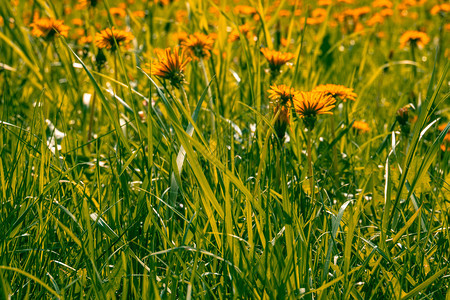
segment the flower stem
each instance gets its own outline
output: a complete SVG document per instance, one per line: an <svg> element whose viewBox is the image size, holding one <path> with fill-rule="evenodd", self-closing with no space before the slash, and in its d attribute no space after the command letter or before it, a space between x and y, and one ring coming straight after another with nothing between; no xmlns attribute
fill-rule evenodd
<svg viewBox="0 0 450 300"><path fill-rule="evenodd" d="M411 55L411 59L414 63L416 62L415 55L415 47L416 47L415 43L410 42L412 43L410 45ZM413 71L413 75L415 79L417 76L417 66L415 65L412 66Z"/></svg>
<svg viewBox="0 0 450 300"><path fill-rule="evenodd" d="M48 56L48 50L50 45L51 44L47 42L47 43L44 49L43 60L42 70L43 86L45 89L45 84L48 78L47 79L46 72L46 67Z"/></svg>
<svg viewBox="0 0 450 300"><path fill-rule="evenodd" d="M117 117L118 122L120 123L120 118L119 105L117 99L117 90L119 89L117 69L117 58L115 50L113 53L114 67L114 78L116 83L115 85L114 96L113 96L116 107Z"/></svg>
<svg viewBox="0 0 450 300"><path fill-rule="evenodd" d="M312 157L311 145L312 141L311 134L311 130L308 130L307 133L307 148L308 168L308 174L310 185L311 195L311 199L313 199L314 195L314 182L313 178L312 161Z"/></svg>

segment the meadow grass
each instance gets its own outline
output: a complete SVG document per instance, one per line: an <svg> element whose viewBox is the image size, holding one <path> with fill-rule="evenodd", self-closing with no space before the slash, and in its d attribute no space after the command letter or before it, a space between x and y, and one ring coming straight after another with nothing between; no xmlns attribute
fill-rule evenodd
<svg viewBox="0 0 450 300"><path fill-rule="evenodd" d="M237 12L234 1L128 1L102 0L93 8L77 9L78 1L6 0L0 6L0 176L0 299L403 299L450 299L450 229L450 156L448 136L450 114L448 13L430 14L430 10L438 1L424 1L402 8L405 1L393 1L392 16L387 16L383 23L368 27L367 21L377 10L370 1L356 1L352 4L339 3L323 7L324 19L316 23L307 19L319 5L316 1L253 1L244 3L255 9L252 16ZM292 109L285 139L276 135L278 116L269 104L268 91L271 85L282 84L305 92L328 82L355 88L356 101L338 102L331 115L319 115L313 130L306 130L301 116ZM146 70L146 63L159 60L153 50L176 46L175 32L215 34L210 56L190 61L185 70L185 82L178 87ZM79 39L112 27L125 29L135 35L127 48L112 40L117 51L100 50L95 42L80 44ZM47 39L33 36L30 25L36 12L42 18L62 19L70 26L69 35ZM276 74L270 71L260 47L293 53L295 57ZM421 28L432 40L422 47L399 48L399 38L405 31ZM355 23L339 19L346 9L367 6L372 10ZM238 39L229 41L230 32L247 21L252 26L251 35L238 31ZM397 111L409 103L407 123L400 127ZM371 130L362 132L354 127L356 121L365 121ZM83 25L74 25L73 19L81 19ZM113 13L120 6L124 15ZM313 166L308 172L308 158Z"/></svg>

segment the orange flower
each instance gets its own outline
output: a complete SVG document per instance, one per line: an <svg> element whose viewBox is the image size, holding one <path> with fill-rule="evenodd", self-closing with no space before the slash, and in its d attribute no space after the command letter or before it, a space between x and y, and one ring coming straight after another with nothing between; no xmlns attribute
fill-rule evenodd
<svg viewBox="0 0 450 300"><path fill-rule="evenodd" d="M335 103L336 101L331 95L319 92L311 91L313 92L300 92L294 99L294 107L296 112L298 116L302 118L305 126L308 130L312 130L314 127L317 115L324 114L332 114L331 110L335 107Z"/></svg>
<svg viewBox="0 0 450 300"><path fill-rule="evenodd" d="M400 48L405 48L408 43L410 43L418 46L422 48L427 44L429 43L430 39L426 33L418 31L406 31L400 38Z"/></svg>
<svg viewBox="0 0 450 300"><path fill-rule="evenodd" d="M59 34L67 38L69 28L67 25L63 25L64 21L60 20L43 18L44 19L38 19L34 21L31 25L32 29L31 34L34 36L43 38L49 40L53 38Z"/></svg>
<svg viewBox="0 0 450 300"><path fill-rule="evenodd" d="M320 6L327 6L332 5L332 0L319 0L317 4Z"/></svg>
<svg viewBox="0 0 450 300"><path fill-rule="evenodd" d="M434 6L433 7L430 12L433 15L435 15L439 13L446 13L450 11L450 4L442 4L440 5L438 4Z"/></svg>
<svg viewBox="0 0 450 300"><path fill-rule="evenodd" d="M282 18L286 18L290 17L291 13L289 10L287 10L283 9L279 11L279 17Z"/></svg>
<svg viewBox="0 0 450 300"><path fill-rule="evenodd" d="M264 56L267 60L269 64L270 69L273 74L279 73L281 69L282 66L291 60L294 56L293 54L288 52L284 53L279 51L274 50L270 50L266 48L263 48L260 50Z"/></svg>
<svg viewBox="0 0 450 300"><path fill-rule="evenodd" d="M445 136L444 139L443 143L440 147L442 151L450 151L450 131L448 131ZM443 131L446 128L447 124L441 124L438 128L439 131Z"/></svg>
<svg viewBox="0 0 450 300"><path fill-rule="evenodd" d="M190 35L182 42L182 46L187 50L194 59L202 58L207 59L211 56L210 52L214 43L214 39L210 35L206 35L202 33L195 33Z"/></svg>
<svg viewBox="0 0 450 300"><path fill-rule="evenodd" d="M156 4L157 4L161 6L166 6L170 5L173 1L174 0L156 0L152 1Z"/></svg>
<svg viewBox="0 0 450 300"><path fill-rule="evenodd" d="M440 124L438 127L438 130L442 132L446 127L448 125L446 123L442 123L444 124Z"/></svg>
<svg viewBox="0 0 450 300"><path fill-rule="evenodd" d="M99 2L99 0L78 0L78 4L77 4L76 8L80 10L92 7L96 7Z"/></svg>
<svg viewBox="0 0 450 300"><path fill-rule="evenodd" d="M233 10L235 14L242 15L253 15L257 14L257 12L255 8L251 6L245 5L236 5Z"/></svg>
<svg viewBox="0 0 450 300"><path fill-rule="evenodd" d="M83 20L78 18L75 18L71 20L72 24L76 26L82 26L83 24Z"/></svg>
<svg viewBox="0 0 450 300"><path fill-rule="evenodd" d="M309 18L307 18L306 23L309 25L314 25L323 23L326 19L327 14L327 10L323 8L316 8L318 9L314 9L311 13L311 17ZM302 18L301 21L301 25L305 24L304 23L304 18Z"/></svg>
<svg viewBox="0 0 450 300"><path fill-rule="evenodd" d="M132 12L132 14L133 16L139 18L143 18L141 19L145 18L145 11L136 11Z"/></svg>
<svg viewBox="0 0 450 300"><path fill-rule="evenodd" d="M285 85L272 85L268 91L272 106L274 115L278 117L277 118L274 125L275 131L279 139L281 140L284 138L286 129L289 124L289 109L294 99L298 96L299 92L294 89L289 87Z"/></svg>
<svg viewBox="0 0 450 300"><path fill-rule="evenodd" d="M80 45L84 45L92 43L93 40L92 36L85 36L81 37L78 41L78 42Z"/></svg>
<svg viewBox="0 0 450 300"><path fill-rule="evenodd" d="M365 133L370 131L370 127L369 126L366 122L362 121L355 121L352 126L352 128L356 130L358 134L363 133Z"/></svg>
<svg viewBox="0 0 450 300"><path fill-rule="evenodd" d="M384 18L379 13L375 13L369 20L368 19L366 24L369 26L373 26L377 24L382 24L384 22Z"/></svg>
<svg viewBox="0 0 450 300"><path fill-rule="evenodd" d="M179 47L175 47L172 54L171 48L165 49L164 53L161 52L157 52L158 59L159 61L153 64L150 70L146 69L147 73L149 70L151 74L159 77L166 80L169 80L174 87L178 88L185 82L184 77L184 70L186 66L191 60L191 58L186 58L184 50L183 49L180 55L179 51Z"/></svg>
<svg viewBox="0 0 450 300"><path fill-rule="evenodd" d="M96 34L95 39L95 43L97 47L101 49L104 48L114 51L116 50L116 41L118 46L125 45L134 39L134 36L129 32L121 30L114 29L114 27L110 29L108 28Z"/></svg>
<svg viewBox="0 0 450 300"><path fill-rule="evenodd" d="M249 37L249 33L253 30L253 27L249 27L251 26L247 23L244 24L239 26L238 29L239 30L235 29L230 33L228 40L231 42L233 42L239 40L240 38L239 32L243 35Z"/></svg>
<svg viewBox="0 0 450 300"><path fill-rule="evenodd" d="M185 32L176 32L172 34L172 38L177 41L177 44L180 45L187 39L189 35Z"/></svg>
<svg viewBox="0 0 450 300"><path fill-rule="evenodd" d="M348 88L342 85L330 84L326 84L324 85L320 85L314 88L313 91L316 92L321 92L330 95L334 98L338 98L345 102L348 100L356 101L357 94L354 92L352 88Z"/></svg>
<svg viewBox="0 0 450 300"><path fill-rule="evenodd" d="M308 117L317 115L322 114L334 114L330 111L335 107L336 100L330 95L324 93L312 91L313 92L302 92L298 93L297 97L294 97L294 106L297 113L300 117Z"/></svg>
<svg viewBox="0 0 450 300"><path fill-rule="evenodd" d="M381 16L385 17L388 16L392 16L393 14L393 10L389 8L386 8L380 11Z"/></svg>
<svg viewBox="0 0 450 300"><path fill-rule="evenodd" d="M392 8L393 4L391 1L387 0L375 0L372 2L372 6L374 7L391 8Z"/></svg>
<svg viewBox="0 0 450 300"><path fill-rule="evenodd" d="M269 95L269 97L272 101L271 103L275 106L281 105L284 106L290 106L291 102L292 101L298 96L300 92L296 91L294 88L286 86L287 85L272 85L268 91Z"/></svg>
<svg viewBox="0 0 450 300"><path fill-rule="evenodd" d="M187 22L188 20L188 12L185 10L177 10L175 14L175 18L178 23Z"/></svg>
<svg viewBox="0 0 450 300"><path fill-rule="evenodd" d="M120 7L111 7L109 10L110 14L115 17L126 17L127 13L126 13L125 9L124 9Z"/></svg>

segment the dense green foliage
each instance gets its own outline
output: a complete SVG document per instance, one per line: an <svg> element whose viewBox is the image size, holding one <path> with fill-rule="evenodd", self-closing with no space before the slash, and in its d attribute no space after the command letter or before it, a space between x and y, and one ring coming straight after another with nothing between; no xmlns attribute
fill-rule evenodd
<svg viewBox="0 0 450 300"><path fill-rule="evenodd" d="M313 25L303 19L318 7L317 2L263 1L247 3L257 9L253 16L235 13L232 1L179 0L172 3L129 0L123 16L112 14L111 7L121 7L116 0L103 0L94 8L77 10L77 1L4 0L0 6L0 245L0 299L64 298L69 299L354 299L449 299L450 219L450 151L444 151L448 142L449 98L448 13L430 14L430 10L438 1L421 1L402 10L398 0L383 23L367 27L367 21L378 9L369 1L324 6L325 19ZM333 115L319 116L313 131L306 132L298 115L291 113L286 140L280 141L274 133L275 117L266 91L277 82L308 92L319 84L332 83L355 88L357 101L338 102ZM141 69L156 56L153 49L177 46L173 32L216 34L211 57L190 62L185 71L185 100L183 90ZM129 30L135 37L128 47L120 47L114 52L104 50L104 66L95 43L80 44L79 39L114 25ZM70 28L68 37L40 38L31 34L31 16L37 12L40 17L63 19ZM281 74L271 75L261 46L295 54L291 65L283 65ZM425 29L431 41L422 47L411 45L400 49L399 38L406 30ZM340 22L338 16L356 5L371 7L371 12L354 23ZM245 21L252 25L252 35L229 40L230 32ZM403 128L396 119L398 109L412 103ZM311 133L313 176L308 176L307 141ZM365 121L371 130L364 132L353 127L355 121ZM82 19L84 33L77 36L73 19Z"/></svg>

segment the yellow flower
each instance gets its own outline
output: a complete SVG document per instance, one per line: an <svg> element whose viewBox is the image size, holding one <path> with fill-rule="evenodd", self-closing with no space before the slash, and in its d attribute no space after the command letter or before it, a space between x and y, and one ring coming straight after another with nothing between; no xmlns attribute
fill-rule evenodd
<svg viewBox="0 0 450 300"><path fill-rule="evenodd" d="M448 132L447 132L444 138L443 143L440 147L442 151L450 151L450 131ZM442 128L438 129L441 131L445 130L446 124L443 124Z"/></svg>
<svg viewBox="0 0 450 300"><path fill-rule="evenodd" d="M92 36L82 36L78 41L78 42L80 45L84 45L92 43L92 40L93 42Z"/></svg>
<svg viewBox="0 0 450 300"><path fill-rule="evenodd" d="M336 100L329 94L318 92L311 91L313 92L300 92L294 99L294 107L296 112L298 116L302 118L305 126L308 130L312 130L314 127L317 115L324 114L332 114L331 110L335 107Z"/></svg>
<svg viewBox="0 0 450 300"><path fill-rule="evenodd" d="M135 38L131 33L122 30L118 30L113 28L110 29L108 28L96 34L95 39L95 43L97 47L101 49L104 48L114 51L116 50L116 45L115 40L117 43L117 45L126 45Z"/></svg>
<svg viewBox="0 0 450 300"><path fill-rule="evenodd" d="M330 95L324 93L312 91L313 92L300 92L294 99L294 107L298 115L303 118L306 117L315 116L321 114L334 114L330 111L335 107L336 100Z"/></svg>
<svg viewBox="0 0 450 300"><path fill-rule="evenodd" d="M321 92L330 95L334 98L338 98L345 102L345 101L350 100L355 101L357 96L356 93L354 93L352 88L348 88L344 86L340 85L330 84L326 84L324 85L320 85L314 88L313 91L316 92Z"/></svg>
<svg viewBox="0 0 450 300"><path fill-rule="evenodd" d="M120 7L111 7L109 10L110 14L115 17L123 18L127 16L126 10Z"/></svg>
<svg viewBox="0 0 450 300"><path fill-rule="evenodd" d="M372 2L372 6L374 7L387 8L391 8L393 7L393 3L391 1L387 0L375 0Z"/></svg>
<svg viewBox="0 0 450 300"><path fill-rule="evenodd" d="M425 45L429 43L430 39L426 33L418 31L406 31L400 38L400 48L404 48L409 43L419 46L421 48L425 46Z"/></svg>
<svg viewBox="0 0 450 300"><path fill-rule="evenodd" d="M144 12L146 11L138 10L140 11L136 11L132 12L132 16L136 17L137 18L143 18L141 19L145 18L146 13Z"/></svg>
<svg viewBox="0 0 450 300"><path fill-rule="evenodd" d="M240 15L253 15L257 14L257 12L255 8L251 6L245 5L236 5L233 10L235 14Z"/></svg>
<svg viewBox="0 0 450 300"><path fill-rule="evenodd" d="M184 83L184 70L186 66L191 60L190 58L186 58L184 50L179 53L179 47L175 47L172 54L171 48L167 48L164 52L157 52L158 61L152 65L150 70L147 69L145 70L151 72L151 74L170 81L173 86L178 88L182 84Z"/></svg>
<svg viewBox="0 0 450 300"><path fill-rule="evenodd" d="M240 39L239 31L242 35L249 37L249 33L253 30L253 27L249 27L251 26L247 23L243 24L238 27L240 29L234 29L230 34L228 39L231 43Z"/></svg>
<svg viewBox="0 0 450 300"><path fill-rule="evenodd" d="M296 91L294 88L286 86L287 85L272 85L268 91L269 95L269 97L272 101L272 104L274 104L274 106L281 105L286 106L284 105L289 106L293 100L297 97L300 92Z"/></svg>
<svg viewBox="0 0 450 300"><path fill-rule="evenodd" d="M299 92L292 88L285 85L272 85L268 91L271 100L271 104L275 116L279 115L276 120L274 125L275 131L279 139L281 140L284 138L286 129L289 123L289 109L294 99L298 96Z"/></svg>
<svg viewBox="0 0 450 300"><path fill-rule="evenodd" d="M373 26L377 24L382 24L384 21L384 19L382 15L378 13L375 13L369 20L368 19L366 24L369 26Z"/></svg>
<svg viewBox="0 0 450 300"><path fill-rule="evenodd" d="M327 14L327 10L323 8L315 8L311 13L311 17L307 18L305 22L309 25L315 25L323 23L326 19ZM303 26L305 21L304 17L303 19L302 17L300 20L300 25Z"/></svg>
<svg viewBox="0 0 450 300"><path fill-rule="evenodd" d="M443 13L450 12L450 4L446 4L447 3L443 4L438 4L434 6L433 7L430 12L433 15L435 15L439 13Z"/></svg>
<svg viewBox="0 0 450 300"><path fill-rule="evenodd" d="M393 14L393 10L390 8L384 8L386 9L382 9L380 12L381 16L385 17L390 16L394 15Z"/></svg>
<svg viewBox="0 0 450 300"><path fill-rule="evenodd" d="M352 128L356 130L358 134L359 133L365 133L370 131L370 127L369 126L366 122L362 121L355 121L352 126Z"/></svg>
<svg viewBox="0 0 450 300"><path fill-rule="evenodd" d="M82 26L83 24L83 20L78 18L75 18L71 20L72 24L76 26Z"/></svg>
<svg viewBox="0 0 450 300"><path fill-rule="evenodd" d="M188 36L182 43L183 48L187 50L194 59L202 58L206 59L210 57L210 52L214 43L214 39L210 35L206 35L202 33L195 33Z"/></svg>
<svg viewBox="0 0 450 300"><path fill-rule="evenodd" d="M49 40L53 38L59 34L67 38L69 28L67 25L63 25L64 21L60 20L43 18L35 20L31 25L32 29L31 33L33 36L40 37Z"/></svg>
<svg viewBox="0 0 450 300"><path fill-rule="evenodd" d="M270 69L273 74L279 73L281 69L281 67L295 57L294 56L293 54L288 52L284 53L279 51L274 50L270 50L266 48L262 48L261 51L264 56L267 60L269 64Z"/></svg>
<svg viewBox="0 0 450 300"><path fill-rule="evenodd" d="M91 7L96 7L99 1L100 0L78 0L78 4L77 4L76 8L80 10L85 9Z"/></svg>
<svg viewBox="0 0 450 300"><path fill-rule="evenodd" d="M177 41L177 44L180 45L189 37L188 33L181 31L183 32L178 32L172 33L172 39Z"/></svg>
<svg viewBox="0 0 450 300"><path fill-rule="evenodd" d="M316 3L320 6L328 6L332 5L332 1L330 0L318 0L318 3Z"/></svg>

